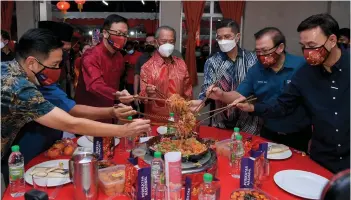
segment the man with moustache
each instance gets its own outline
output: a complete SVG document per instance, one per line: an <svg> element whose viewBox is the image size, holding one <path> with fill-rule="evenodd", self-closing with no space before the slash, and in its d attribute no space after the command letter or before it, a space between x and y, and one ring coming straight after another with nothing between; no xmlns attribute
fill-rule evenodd
<svg viewBox="0 0 351 200"><path fill-rule="evenodd" d="M259 102L263 102L268 104L273 103L278 96L283 92L285 87L289 84L294 73L306 63L303 57L297 56L290 54L285 51L286 45L286 40L284 35L278 28L272 27L267 27L254 34L256 41L256 46L255 48L258 61L248 72L245 79L238 87L236 91L230 92L224 92L218 87L214 87L210 97L216 100L220 100L228 104L232 102L237 98L243 96L247 97L253 95L257 98ZM293 113L282 118L272 119L268 118L264 118L264 124L260 135L277 143L281 143L299 150L307 152L308 147L308 143L311 137L312 132L310 119L302 105L295 109Z"/></svg>
<svg viewBox="0 0 351 200"><path fill-rule="evenodd" d="M103 39L98 45L86 51L82 57L81 62L81 74L79 77L78 84L75 97L77 104L99 107L111 107L115 102L115 93L118 91L121 77L123 74L125 69L123 56L120 52L126 43L128 35L128 27L126 19L116 14L112 14L105 19L103 26ZM102 122L112 123L112 120L105 120ZM133 101L132 97L129 101Z"/></svg>
<svg viewBox="0 0 351 200"><path fill-rule="evenodd" d="M307 64L300 68L295 74L285 90L277 99L274 103L270 104L261 102L254 105L245 103L236 104L246 98L242 97L233 102L239 108L244 111L268 118L273 118L284 117L294 112L297 107L304 106L311 117L314 128L312 136L310 151L310 155L313 160L334 173L350 168L350 55L349 51L340 49L337 44L339 27L337 22L333 17L328 14L313 15L301 22L297 29L300 35L300 42Z"/></svg>

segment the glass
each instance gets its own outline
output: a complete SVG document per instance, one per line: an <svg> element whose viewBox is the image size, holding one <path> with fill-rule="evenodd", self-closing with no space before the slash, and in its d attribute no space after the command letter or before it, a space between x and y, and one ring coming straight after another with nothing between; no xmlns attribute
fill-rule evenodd
<svg viewBox="0 0 351 200"><path fill-rule="evenodd" d="M39 176L35 174L33 175L32 176L33 188L37 190L39 190L47 193L47 189L48 179L46 176Z"/></svg>
<svg viewBox="0 0 351 200"><path fill-rule="evenodd" d="M206 1L205 4L204 9L204 13L210 13L210 9L211 1Z"/></svg>
<svg viewBox="0 0 351 200"><path fill-rule="evenodd" d="M222 13L221 10L220 6L219 1L214 1L214 13Z"/></svg>
<svg viewBox="0 0 351 200"><path fill-rule="evenodd" d="M274 52L277 48L279 46L275 46L267 50L257 50L255 49L256 54L259 55L267 55Z"/></svg>
<svg viewBox="0 0 351 200"><path fill-rule="evenodd" d="M109 34L116 36L118 36L127 37L125 38L129 37L128 34L113 30L109 30L111 29L107 30Z"/></svg>

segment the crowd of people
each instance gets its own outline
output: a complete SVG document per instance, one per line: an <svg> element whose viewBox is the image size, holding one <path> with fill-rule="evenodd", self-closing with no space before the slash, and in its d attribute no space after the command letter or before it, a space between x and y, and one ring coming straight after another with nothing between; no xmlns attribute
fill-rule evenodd
<svg viewBox="0 0 351 200"><path fill-rule="evenodd" d="M10 40L9 34L1 31L1 132L1 152L2 160L8 159L10 146L19 143L26 163L51 146L54 142L62 137L62 130L74 134L97 136L117 136L124 137L137 135L150 130L150 120L136 119L131 123L123 125L116 124L116 119L137 115L136 109L143 113L169 117L169 111L164 102L155 100L141 101L133 96L160 98L158 91L168 97L175 93L190 101L190 109L195 111L206 97L214 100L216 109L230 104L238 106L214 117L212 126L230 129L234 127L240 127L242 131L261 136L311 154L311 158L334 173L350 167L350 54L350 29L340 29L334 18L327 14L314 15L304 20L298 27L303 57L291 54L286 51L286 37L277 27L267 27L259 30L254 36L256 42L255 51L248 51L238 46L238 42L242 36L238 24L230 19L222 19L216 27L216 35L219 51L210 55L210 49L207 44L196 50L199 64L203 66L204 80L198 100L193 100L193 89L187 67L180 52L175 50L176 32L171 26L160 26L154 34L147 35L144 43L128 41L128 28L127 19L114 14L107 17L102 25L101 40L95 47L88 43L72 42L73 28L68 24L49 21L39 22L38 28L29 30L18 40L14 53L6 46ZM255 105L241 102L251 95L258 97ZM2 162L2 173L8 181L7 162Z"/></svg>

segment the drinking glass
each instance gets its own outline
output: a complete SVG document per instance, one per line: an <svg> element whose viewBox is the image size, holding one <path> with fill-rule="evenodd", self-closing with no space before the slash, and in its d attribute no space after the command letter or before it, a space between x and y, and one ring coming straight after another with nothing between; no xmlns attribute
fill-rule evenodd
<svg viewBox="0 0 351 200"><path fill-rule="evenodd" d="M45 176L39 176L35 174L33 175L32 176L33 188L37 190L44 191L42 192L47 192L47 190L48 178Z"/></svg>

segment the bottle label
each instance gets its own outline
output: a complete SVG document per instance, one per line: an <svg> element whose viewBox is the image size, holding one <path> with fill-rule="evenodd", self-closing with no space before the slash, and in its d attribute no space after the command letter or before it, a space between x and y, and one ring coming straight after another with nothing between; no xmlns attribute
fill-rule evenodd
<svg viewBox="0 0 351 200"><path fill-rule="evenodd" d="M24 170L23 168L10 168L9 171L9 173L11 181L13 181L23 178Z"/></svg>

